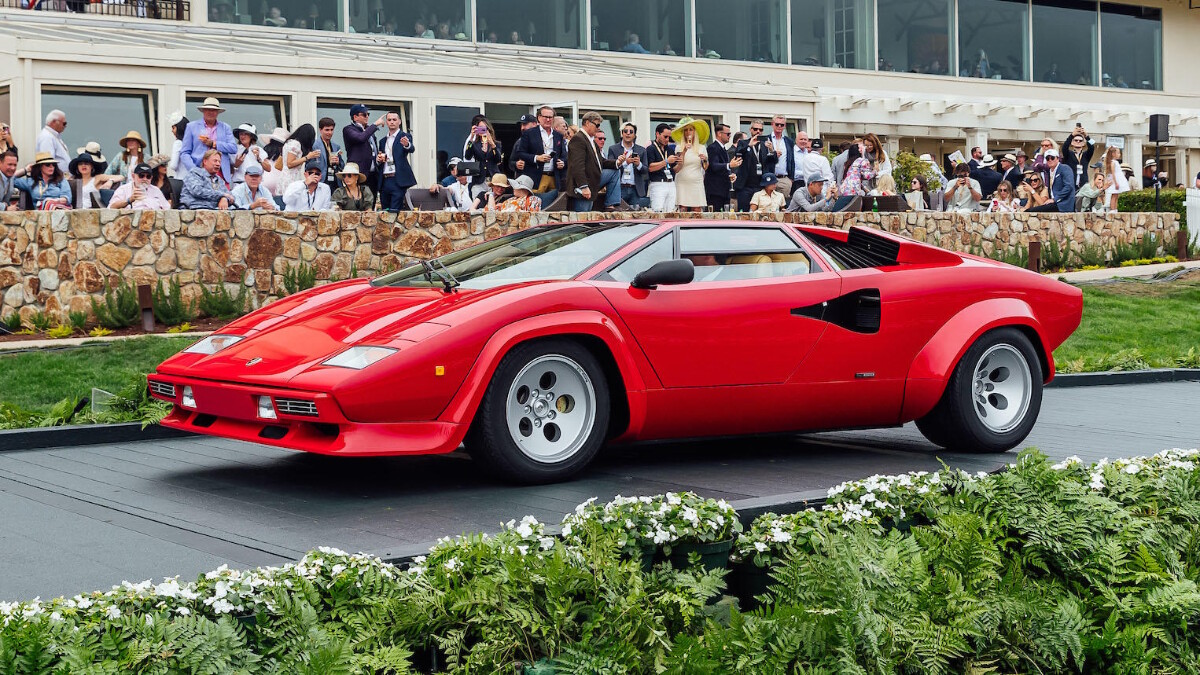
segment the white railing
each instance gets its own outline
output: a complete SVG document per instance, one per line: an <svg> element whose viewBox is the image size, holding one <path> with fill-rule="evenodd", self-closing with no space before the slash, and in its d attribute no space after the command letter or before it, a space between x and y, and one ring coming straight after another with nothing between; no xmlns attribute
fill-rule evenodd
<svg viewBox="0 0 1200 675"><path fill-rule="evenodd" d="M1186 192L1185 205L1190 243L1194 245L1200 240L1200 189L1194 188L1188 188Z"/></svg>

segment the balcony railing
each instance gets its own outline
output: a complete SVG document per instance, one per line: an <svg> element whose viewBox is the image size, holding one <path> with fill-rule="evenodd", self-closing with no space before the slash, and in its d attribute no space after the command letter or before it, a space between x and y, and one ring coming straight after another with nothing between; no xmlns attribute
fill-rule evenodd
<svg viewBox="0 0 1200 675"><path fill-rule="evenodd" d="M186 0L113 0L99 1L79 0L0 0L0 8L85 14L116 17L145 18L178 21L190 21L190 2Z"/></svg>

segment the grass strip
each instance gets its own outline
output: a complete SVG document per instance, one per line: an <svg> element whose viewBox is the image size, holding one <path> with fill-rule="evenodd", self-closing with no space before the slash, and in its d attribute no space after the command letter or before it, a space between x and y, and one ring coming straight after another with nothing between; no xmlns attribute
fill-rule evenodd
<svg viewBox="0 0 1200 675"><path fill-rule="evenodd" d="M196 341L194 337L141 337L72 349L6 354L0 351L0 402L35 411L45 411L61 400L89 395L93 386L113 393L126 386L134 376L151 372L161 362Z"/></svg>

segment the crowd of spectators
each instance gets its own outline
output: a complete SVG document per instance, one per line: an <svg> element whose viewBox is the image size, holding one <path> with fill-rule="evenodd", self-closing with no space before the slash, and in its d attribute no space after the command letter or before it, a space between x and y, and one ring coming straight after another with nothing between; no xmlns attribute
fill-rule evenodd
<svg viewBox="0 0 1200 675"><path fill-rule="evenodd" d="M30 161L22 167L8 124L0 124L0 195L10 195L7 208L61 209L82 208L287 210L291 211L420 209L522 211L556 210L751 211L837 211L855 208L856 197L896 197L901 206L915 210L1014 212L1115 210L1120 192L1163 185L1167 175L1148 159L1139 178L1121 159L1121 149L1109 146L1103 158L1093 163L1094 141L1080 124L1060 143L1044 137L1032 159L1020 147L996 157L981 147L972 148L969 159L956 152L941 163L926 153L906 186L896 185L896 165L875 133L867 133L823 154L822 142L801 131L790 137L784 116L752 121L746 133L686 116L675 124L659 123L642 145L636 123L619 124L619 137L609 144L602 115L586 111L574 127L548 105L519 118L520 133L512 148L505 149L488 117L476 114L466 131L460 155L447 160L448 176L426 188L418 180L410 161L418 143L395 111L384 111L373 120L367 104L352 105L338 142L338 123L330 117L261 135L249 122L234 127L219 118L225 110L216 98L207 98L197 107L198 119L173 114L171 153L148 156L148 142L134 129L118 140L119 152L108 160L95 140L70 153L62 137L67 115L57 109L48 113Z"/></svg>

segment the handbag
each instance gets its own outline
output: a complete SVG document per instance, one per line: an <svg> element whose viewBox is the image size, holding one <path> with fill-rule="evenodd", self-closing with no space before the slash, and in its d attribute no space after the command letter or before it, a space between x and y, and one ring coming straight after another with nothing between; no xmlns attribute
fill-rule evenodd
<svg viewBox="0 0 1200 675"><path fill-rule="evenodd" d="M480 175L482 170L481 163L478 161L462 161L457 164L457 171L459 176L476 176Z"/></svg>

